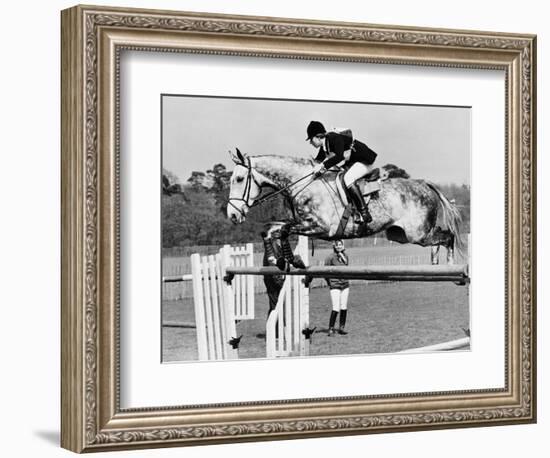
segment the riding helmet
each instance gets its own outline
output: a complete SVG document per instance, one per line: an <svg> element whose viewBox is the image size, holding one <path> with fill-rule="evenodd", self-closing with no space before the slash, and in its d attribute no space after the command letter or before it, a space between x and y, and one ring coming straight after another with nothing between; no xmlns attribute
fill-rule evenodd
<svg viewBox="0 0 550 458"><path fill-rule="evenodd" d="M318 121L311 121L308 126L307 128L307 132L308 138L305 140L307 141L311 140L314 137L320 134L325 134L326 130L322 123Z"/></svg>

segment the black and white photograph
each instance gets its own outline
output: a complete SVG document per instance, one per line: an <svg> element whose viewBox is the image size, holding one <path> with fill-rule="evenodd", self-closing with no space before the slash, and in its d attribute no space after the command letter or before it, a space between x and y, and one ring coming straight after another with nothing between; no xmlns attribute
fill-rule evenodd
<svg viewBox="0 0 550 458"><path fill-rule="evenodd" d="M161 172L162 291L161 358L163 363L261 358L316 357L403 353L469 351L472 338L469 265L470 231L471 106L453 106L207 96L192 94L161 94Z"/></svg>

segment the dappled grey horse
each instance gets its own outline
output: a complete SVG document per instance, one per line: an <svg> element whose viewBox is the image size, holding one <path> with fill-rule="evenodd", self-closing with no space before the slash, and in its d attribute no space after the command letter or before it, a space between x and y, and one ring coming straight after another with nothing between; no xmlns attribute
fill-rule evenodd
<svg viewBox="0 0 550 458"><path fill-rule="evenodd" d="M304 235L325 240L362 238L384 231L389 240L432 247L432 262L437 262L434 255L441 245L447 248L447 261L452 264L455 248L462 249L459 231L460 212L441 192L434 184L422 179L410 179L401 168L383 166L378 174L387 178L379 180L380 188L369 197L368 206L373 221L365 225L352 219L343 220L346 204L337 190L337 172L329 171L321 177L314 180L310 178L315 164L309 159L272 155L249 156L241 153L238 149L230 154L235 164L231 178L227 217L235 223L243 223L251 207L261 200L262 188L269 188L280 191L294 215L288 221L273 221L269 231L281 230L285 233ZM436 222L440 208L442 229Z"/></svg>

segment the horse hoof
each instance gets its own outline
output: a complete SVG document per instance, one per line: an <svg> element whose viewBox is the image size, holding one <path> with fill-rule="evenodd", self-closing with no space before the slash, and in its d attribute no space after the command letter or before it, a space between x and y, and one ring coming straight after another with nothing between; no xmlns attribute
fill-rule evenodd
<svg viewBox="0 0 550 458"><path fill-rule="evenodd" d="M302 269L306 269L307 267L300 256L299 255L295 255L293 260L292 261L292 265L296 268Z"/></svg>
<svg viewBox="0 0 550 458"><path fill-rule="evenodd" d="M285 258L281 257L277 259L276 264L276 265L279 269L280 270L284 272L287 271L287 263Z"/></svg>

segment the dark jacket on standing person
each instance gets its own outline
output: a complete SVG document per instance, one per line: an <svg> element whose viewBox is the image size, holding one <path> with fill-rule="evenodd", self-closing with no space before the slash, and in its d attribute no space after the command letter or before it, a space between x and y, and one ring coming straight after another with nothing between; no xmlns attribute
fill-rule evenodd
<svg viewBox="0 0 550 458"><path fill-rule="evenodd" d="M326 170L345 159L343 153L351 149L350 159L346 164L350 165L356 162L361 162L370 165L375 161L377 154L365 144L358 140L353 140L350 136L334 132L328 132L325 137L325 144L319 150L319 152L315 159L318 162L323 162Z"/></svg>
<svg viewBox="0 0 550 458"><path fill-rule="evenodd" d="M343 252L338 253L334 252L326 258L325 262L325 266L348 266L349 262L348 256ZM330 289L345 289L349 287L349 280L345 279L331 278L326 278L327 283Z"/></svg>

